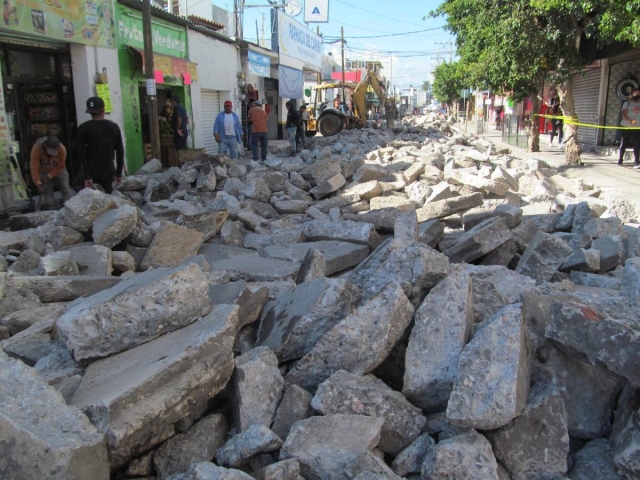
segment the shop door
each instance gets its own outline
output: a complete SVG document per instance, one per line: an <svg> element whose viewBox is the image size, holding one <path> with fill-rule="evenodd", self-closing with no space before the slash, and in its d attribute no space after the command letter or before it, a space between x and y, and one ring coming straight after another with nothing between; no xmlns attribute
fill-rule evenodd
<svg viewBox="0 0 640 480"><path fill-rule="evenodd" d="M220 111L220 98L219 91L209 90L201 90L201 109L203 144L207 154L214 155L218 153L218 147L213 135L213 128L215 120Z"/></svg>
<svg viewBox="0 0 640 480"><path fill-rule="evenodd" d="M574 76L572 82L575 111L580 123L593 124L598 124L598 105L600 89L601 71L600 67L585 70L584 75L581 73ZM596 145L597 129L592 127L585 127L581 126L578 130L577 138L579 143L588 150L594 150Z"/></svg>
<svg viewBox="0 0 640 480"><path fill-rule="evenodd" d="M267 118L268 138L270 140L278 140L278 112L279 100L277 90L266 90L266 99L267 103L271 106L271 110Z"/></svg>

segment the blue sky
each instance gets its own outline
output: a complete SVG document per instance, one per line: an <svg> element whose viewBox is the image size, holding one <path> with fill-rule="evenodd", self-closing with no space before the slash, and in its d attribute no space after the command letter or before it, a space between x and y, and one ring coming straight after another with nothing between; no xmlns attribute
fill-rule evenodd
<svg viewBox="0 0 640 480"><path fill-rule="evenodd" d="M448 59L453 38L441 28L445 23L443 18L422 18L441 3L436 0L419 1L413 0L329 0L329 23L308 25L314 32L319 25L321 34L328 39L339 37L341 27L344 27L346 43L345 48L345 58L350 59L375 60L381 61L385 67L383 73L388 79L392 77L393 84L398 87L420 86L425 79L432 79L431 73L440 60ZM265 38L269 46L269 8L249 8L245 10L244 26L245 38L254 42L256 35L256 20L261 37L263 13L265 20ZM324 49L325 53L332 52L339 63L340 59L340 43L332 45L325 44ZM212 0L212 4L229 10L233 10L233 0ZM246 5L267 5L267 0L245 0ZM295 18L302 23L302 14ZM455 59L455 45L453 45L453 54ZM407 35L401 35L409 32L417 32Z"/></svg>

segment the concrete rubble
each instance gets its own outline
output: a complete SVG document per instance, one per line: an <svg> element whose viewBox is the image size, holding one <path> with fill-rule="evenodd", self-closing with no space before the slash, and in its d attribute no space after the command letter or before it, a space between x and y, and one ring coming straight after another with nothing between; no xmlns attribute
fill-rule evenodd
<svg viewBox="0 0 640 480"><path fill-rule="evenodd" d="M0 235L0 425L0 478L193 480L198 479L330 480L413 479L640 479L640 217L631 206L610 205L593 186L563 176L540 160L523 160L457 128L455 121L432 114L398 122L394 128L351 130L329 138L308 138L308 149L292 158L270 154L265 162L207 155L166 170L154 159L110 194L85 188L60 210L13 215Z"/></svg>

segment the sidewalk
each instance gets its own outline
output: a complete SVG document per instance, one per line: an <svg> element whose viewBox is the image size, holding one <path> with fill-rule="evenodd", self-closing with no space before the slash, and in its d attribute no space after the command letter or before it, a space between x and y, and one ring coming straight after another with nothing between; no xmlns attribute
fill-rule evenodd
<svg viewBox="0 0 640 480"><path fill-rule="evenodd" d="M500 148L508 148L515 157L522 158L533 158L543 160L553 167L558 168L560 174L570 178L580 178L586 183L599 188L608 199L621 198L633 206L640 215L640 170L633 169L633 160L626 160L623 167L617 165L617 157L601 155L590 152L583 152L581 156L583 164L582 166L565 166L565 153L563 149L558 149L555 145L551 148L548 143L549 136L545 134L540 136L540 152L532 153L520 148L505 143L501 141L502 132L489 125L489 131L479 136L490 141Z"/></svg>

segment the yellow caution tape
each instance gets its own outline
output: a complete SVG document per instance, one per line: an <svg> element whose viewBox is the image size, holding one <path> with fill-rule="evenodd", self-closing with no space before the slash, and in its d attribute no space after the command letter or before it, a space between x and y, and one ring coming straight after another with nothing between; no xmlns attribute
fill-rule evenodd
<svg viewBox="0 0 640 480"><path fill-rule="evenodd" d="M556 119L563 120L565 123L573 125L587 127L605 129L628 130L640 130L640 126L636 127L614 126L597 125L593 124L582 123L578 122L577 117L572 117L559 115L537 114L533 114L536 116L552 119Z"/></svg>

